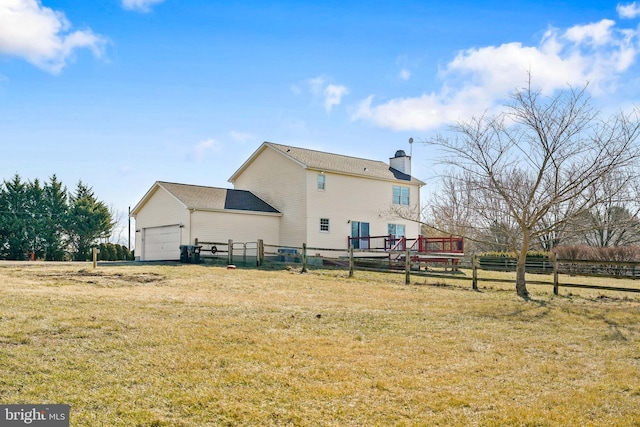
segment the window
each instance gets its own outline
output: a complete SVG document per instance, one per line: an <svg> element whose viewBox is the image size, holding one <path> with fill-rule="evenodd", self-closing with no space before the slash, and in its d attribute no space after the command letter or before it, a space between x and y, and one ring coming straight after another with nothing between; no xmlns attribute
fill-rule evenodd
<svg viewBox="0 0 640 427"><path fill-rule="evenodd" d="M327 218L320 218L320 232L329 232L329 219Z"/></svg>
<svg viewBox="0 0 640 427"><path fill-rule="evenodd" d="M397 250L406 250L406 242L402 243L402 238L405 237L405 224L388 224L388 233L390 237L388 244L389 249L393 248Z"/></svg>
<svg viewBox="0 0 640 427"><path fill-rule="evenodd" d="M326 190L325 189L326 176L323 174L319 174L317 177L317 189L322 191Z"/></svg>
<svg viewBox="0 0 640 427"><path fill-rule="evenodd" d="M403 205L408 206L409 204L409 187L393 186L393 204L399 205Z"/></svg>
<svg viewBox="0 0 640 427"><path fill-rule="evenodd" d="M392 236L394 238L400 238L405 236L405 225L403 224L388 224L388 234Z"/></svg>

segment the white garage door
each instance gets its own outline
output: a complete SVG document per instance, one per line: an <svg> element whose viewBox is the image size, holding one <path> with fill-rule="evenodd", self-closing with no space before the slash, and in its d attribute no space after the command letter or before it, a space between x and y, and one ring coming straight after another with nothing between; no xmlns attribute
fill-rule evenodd
<svg viewBox="0 0 640 427"><path fill-rule="evenodd" d="M154 227L144 229L144 249L143 260L147 261L162 260L180 260L180 252L179 248L180 242L180 229L179 225L173 225L171 226Z"/></svg>

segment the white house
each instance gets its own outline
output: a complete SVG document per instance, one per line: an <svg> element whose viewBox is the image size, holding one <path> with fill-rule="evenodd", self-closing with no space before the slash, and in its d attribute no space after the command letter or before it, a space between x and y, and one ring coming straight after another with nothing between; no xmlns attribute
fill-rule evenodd
<svg viewBox="0 0 640 427"><path fill-rule="evenodd" d="M277 245L299 247L304 243L313 248L347 249L350 237L382 236L386 235L416 237L420 234L420 223L391 216L394 206L419 212L421 181L411 176L411 159L402 151L397 151L389 163L272 143L264 142L240 167L229 179L235 189L226 189L161 182L156 182L131 212L136 222L136 256L141 260L179 260L179 246L200 241L225 242L231 239L237 242L254 242L261 238L266 245ZM351 242L364 249L369 244L366 238Z"/></svg>

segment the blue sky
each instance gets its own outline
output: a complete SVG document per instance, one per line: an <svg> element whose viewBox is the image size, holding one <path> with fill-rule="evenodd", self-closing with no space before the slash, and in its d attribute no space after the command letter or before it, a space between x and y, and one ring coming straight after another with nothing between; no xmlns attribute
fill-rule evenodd
<svg viewBox="0 0 640 427"><path fill-rule="evenodd" d="M55 173L72 191L79 179L93 187L97 197L122 214L139 200L156 180L229 187L228 178L264 140L385 161L399 149L409 150L409 136L420 142L446 129L448 124L501 106L511 90L524 85L530 70L534 83L546 93L571 85L580 86L587 82L596 105L606 111L639 104L640 3L596 1L429 2L425 1L301 1L103 0L0 0L0 179L9 179L17 172L26 180L46 180ZM435 181L432 148L413 143L413 174L429 184Z"/></svg>

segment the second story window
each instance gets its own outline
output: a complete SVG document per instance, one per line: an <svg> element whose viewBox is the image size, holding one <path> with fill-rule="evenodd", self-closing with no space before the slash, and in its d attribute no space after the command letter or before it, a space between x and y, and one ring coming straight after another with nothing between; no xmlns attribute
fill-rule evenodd
<svg viewBox="0 0 640 427"><path fill-rule="evenodd" d="M409 191L409 187L397 186L393 186L393 204L399 205L403 205L407 206L410 204Z"/></svg>
<svg viewBox="0 0 640 427"><path fill-rule="evenodd" d="M320 218L320 232L329 232L329 219L327 218Z"/></svg>
<svg viewBox="0 0 640 427"><path fill-rule="evenodd" d="M325 189L326 176L324 174L321 174L317 175L317 189L322 191L326 190Z"/></svg>

